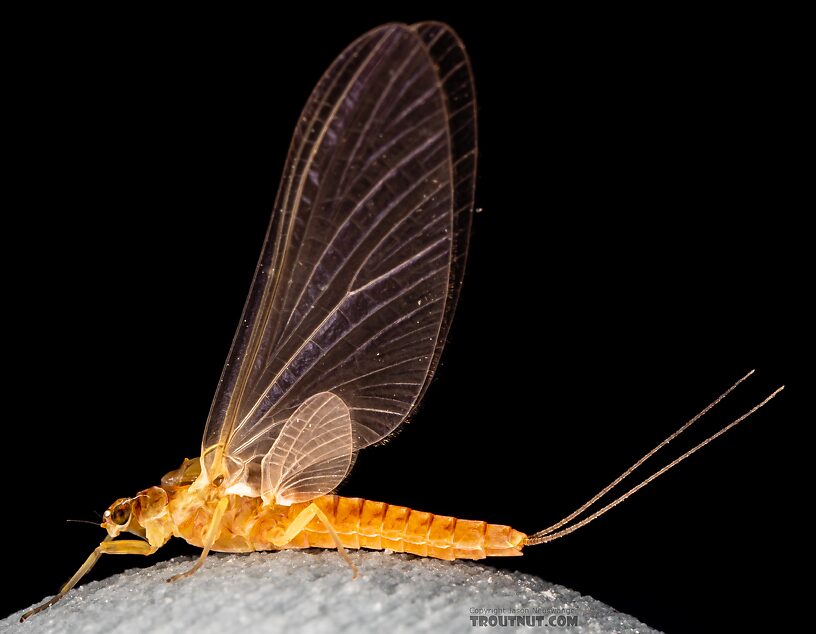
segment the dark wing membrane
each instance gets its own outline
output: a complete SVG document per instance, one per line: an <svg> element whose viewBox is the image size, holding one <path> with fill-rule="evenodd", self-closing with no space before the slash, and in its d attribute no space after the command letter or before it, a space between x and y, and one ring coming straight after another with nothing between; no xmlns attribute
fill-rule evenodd
<svg viewBox="0 0 816 634"><path fill-rule="evenodd" d="M423 386L415 402L415 407L419 403L432 378L442 352L463 281L474 203L477 151L476 98L470 63L461 40L447 25L437 22L417 23L411 27L419 35L436 65L442 86L448 115L453 174L453 215L452 252L448 300L446 304L437 345Z"/></svg>
<svg viewBox="0 0 816 634"><path fill-rule="evenodd" d="M257 495L261 460L269 451L287 420L307 399L321 392L336 394L349 409L355 451L392 433L417 403L437 363L461 281L471 213L475 162L475 123L472 82L465 52L452 31L436 23L413 26L387 25L365 35L343 52L321 79L302 114L294 136L274 212L253 284L211 409L201 450L209 478L218 474L248 485Z"/></svg>

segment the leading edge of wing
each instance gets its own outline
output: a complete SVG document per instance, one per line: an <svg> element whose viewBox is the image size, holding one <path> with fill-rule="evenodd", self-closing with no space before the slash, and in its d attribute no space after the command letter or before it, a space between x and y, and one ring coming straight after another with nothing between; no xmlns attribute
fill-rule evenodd
<svg viewBox="0 0 816 634"><path fill-rule="evenodd" d="M316 86L296 127L270 225L250 293L212 405L202 445L203 464L209 476L247 477L249 463L261 460L294 410L313 394L327 390L337 392L350 407L355 428L355 451L389 435L412 411L426 389L441 353L461 284L472 210L476 155L475 100L467 55L455 34L442 24L424 23L410 27L388 24L361 37L340 55Z"/></svg>

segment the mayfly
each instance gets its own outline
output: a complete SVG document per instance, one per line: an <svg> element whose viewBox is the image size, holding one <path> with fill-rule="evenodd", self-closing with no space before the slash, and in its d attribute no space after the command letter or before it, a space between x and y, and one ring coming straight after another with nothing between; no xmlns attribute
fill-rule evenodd
<svg viewBox="0 0 816 634"><path fill-rule="evenodd" d="M422 398L440 358L462 282L473 208L476 160L476 107L470 64L461 41L451 29L437 22L411 25L389 24L371 31L350 45L321 77L297 124L270 224L251 288L209 413L199 458L189 459L154 486L112 504L102 517L107 536L55 597L21 617L26 618L55 604L106 554L153 554L175 535L202 549L199 559L180 579L199 570L211 550L229 552L315 547L336 548L358 575L346 549L386 549L448 560L520 555L524 547L553 541L589 523L766 404L779 390L737 419L598 510L586 514L598 500L732 391L746 376L573 513L548 528L529 535L507 526L458 519L333 493L350 471L357 452L388 437L408 418ZM116 540L124 532L135 537Z"/></svg>

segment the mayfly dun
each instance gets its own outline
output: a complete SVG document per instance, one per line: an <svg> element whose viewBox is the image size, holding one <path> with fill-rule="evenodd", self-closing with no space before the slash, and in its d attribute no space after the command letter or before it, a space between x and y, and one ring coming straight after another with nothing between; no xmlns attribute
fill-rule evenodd
<svg viewBox="0 0 816 634"><path fill-rule="evenodd" d="M385 549L448 560L520 555L525 547L557 540L589 523L764 406L782 387L737 419L601 507L595 504L655 453L688 428L751 375L746 375L581 507L548 528L527 535L508 526L431 514L388 504L332 494L351 470L355 453L390 436L417 407L434 373L449 329L462 282L473 208L476 161L476 106L470 65L462 43L451 29L437 22L411 25L389 24L371 31L350 45L321 77L298 121L266 238L245 307L212 403L198 459L188 459L154 486L112 504L101 520L107 535L55 597L22 616L23 620L57 603L106 554L153 554L174 536L203 549L197 562L176 580L200 569L210 551L234 552L314 547L336 548L357 576L357 569L345 549Z"/></svg>

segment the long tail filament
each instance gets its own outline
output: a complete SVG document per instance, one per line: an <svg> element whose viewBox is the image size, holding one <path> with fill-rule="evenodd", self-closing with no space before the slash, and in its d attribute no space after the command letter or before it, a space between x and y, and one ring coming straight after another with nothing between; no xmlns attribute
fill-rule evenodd
<svg viewBox="0 0 816 634"><path fill-rule="evenodd" d="M743 421L766 404L784 389L783 385L750 410L686 452L602 508L585 518L566 527L562 528L582 514L626 478L652 456L681 434L727 396L739 385L755 372L751 370L696 415L641 458L608 485L575 511L551 526L529 536L525 545L535 545L552 541L573 532L599 517L666 472L712 441Z"/></svg>

